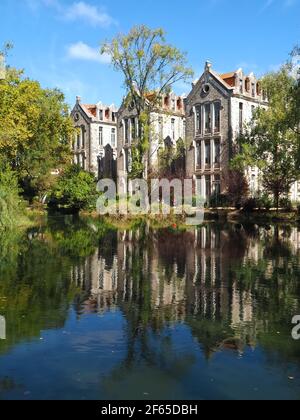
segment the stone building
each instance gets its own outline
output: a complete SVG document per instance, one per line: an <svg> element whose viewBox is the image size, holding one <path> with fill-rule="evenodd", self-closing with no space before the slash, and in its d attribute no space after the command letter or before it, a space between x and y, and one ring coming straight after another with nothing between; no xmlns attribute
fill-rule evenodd
<svg viewBox="0 0 300 420"><path fill-rule="evenodd" d="M150 118L151 122L150 135L150 142L148 155L145 160L145 170L157 169L160 149L167 147L175 147L179 139L185 140L185 118L184 97L175 95L173 92L168 95L163 95L161 102L156 111L151 113ZM134 107L124 101L118 113L118 166L118 178L125 180L131 171L131 155L132 145L136 138L138 131L138 120L136 111ZM126 190L126 186L119 182L120 189Z"/></svg>
<svg viewBox="0 0 300 420"><path fill-rule="evenodd" d="M245 75L241 69L234 72L220 75L213 70L211 64L207 62L202 76L193 85L192 90L185 101L186 113L187 176L199 181L202 196L209 200L212 195L224 192L225 184L222 175L228 166L237 144L237 139L243 130L245 123L249 122L256 107L268 105L258 81L253 74ZM249 168L249 179L250 187L253 193L258 189L258 172L256 168Z"/></svg>
<svg viewBox="0 0 300 420"><path fill-rule="evenodd" d="M76 104L71 113L77 131L73 143L72 148L74 159L74 163L80 165L82 168L95 174L96 178L109 177L116 178L117 138L117 109L114 105L108 106L104 105L100 102L93 105L82 104L81 99L77 96Z"/></svg>

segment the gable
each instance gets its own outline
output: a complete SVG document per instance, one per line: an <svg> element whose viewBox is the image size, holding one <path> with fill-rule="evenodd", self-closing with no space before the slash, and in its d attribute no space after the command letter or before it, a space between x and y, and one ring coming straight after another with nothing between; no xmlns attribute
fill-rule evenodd
<svg viewBox="0 0 300 420"><path fill-rule="evenodd" d="M215 100L218 97L228 98L230 96L233 89L223 80L219 76L210 70L209 72L204 72L200 78L194 86L191 92L187 98L187 104L194 104L198 102L201 103L207 101Z"/></svg>

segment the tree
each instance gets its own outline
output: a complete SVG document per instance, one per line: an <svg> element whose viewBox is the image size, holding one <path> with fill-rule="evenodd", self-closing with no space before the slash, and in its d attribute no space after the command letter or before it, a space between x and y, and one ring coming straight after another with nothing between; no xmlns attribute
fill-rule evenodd
<svg viewBox="0 0 300 420"><path fill-rule="evenodd" d="M16 226L24 217L24 204L19 194L20 192L18 184L18 180L16 174L11 169L11 168L0 160L0 231L10 229Z"/></svg>
<svg viewBox="0 0 300 420"><path fill-rule="evenodd" d="M223 177L228 190L226 191L229 201L238 209L240 209L243 203L243 201L249 194L249 186L246 178L243 171L238 170L230 169L223 173Z"/></svg>
<svg viewBox="0 0 300 420"><path fill-rule="evenodd" d="M249 166L256 166L261 170L262 180L262 185L266 191L273 195L275 204L278 209L281 196L289 193L292 184L298 179L300 174L299 165L299 134L296 129L296 122L292 119L294 103L294 93L297 86L297 81L291 75L289 65L285 65L277 72L267 74L262 81L262 87L266 93L269 101L269 107L266 109L262 107L256 109L253 117L240 141L240 152L233 161L233 167L244 170Z"/></svg>
<svg viewBox="0 0 300 420"><path fill-rule="evenodd" d="M66 169L60 177L58 181L54 186L51 195L49 205L55 207L66 207L75 211L79 211L84 209L95 208L97 195L96 190L96 184L94 176L90 173L83 170L77 165L72 165Z"/></svg>
<svg viewBox="0 0 300 420"><path fill-rule="evenodd" d="M51 182L50 172L54 169L59 169L71 159L71 150L70 143L73 132L73 126L63 94L57 90L42 89L39 83L25 78L23 72L12 68L7 68L5 80L0 80L0 154L17 174L20 184L29 199L35 195L42 195L49 189Z"/></svg>
<svg viewBox="0 0 300 420"><path fill-rule="evenodd" d="M151 29L143 25L132 28L127 35L119 35L111 41L103 44L101 52L110 55L114 69L124 74L124 85L126 93L125 97L128 104L132 104L136 112L139 123L138 139L132 148L132 175L135 177L141 177L145 171L145 165L147 165L146 153L149 147L150 123L150 114L157 109L162 94L169 92L174 84L180 81L187 81L193 76L193 71L187 67L186 55L176 48L166 43L164 30L160 29Z"/></svg>

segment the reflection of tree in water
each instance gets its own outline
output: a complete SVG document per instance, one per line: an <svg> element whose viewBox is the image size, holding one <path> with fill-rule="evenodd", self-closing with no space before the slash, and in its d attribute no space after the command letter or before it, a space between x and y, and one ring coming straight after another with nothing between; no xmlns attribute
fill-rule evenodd
<svg viewBox="0 0 300 420"><path fill-rule="evenodd" d="M195 231L175 232L168 230L149 231L146 244L140 245L138 237L145 237L132 232L123 233L114 249L118 262L118 286L114 292L114 304L122 309L128 322L128 356L125 362L126 367L145 354L155 358L157 351L153 349L149 350L149 334L158 337L168 325L183 322L190 327L193 335L197 338L204 352L208 357L215 351L226 348L242 351L244 344L253 347L262 336L272 336L274 330L278 331L283 328L290 333L290 325L291 313L299 307L299 292L297 278L299 271L299 254L291 251L288 245L290 234L286 229L279 232L270 227L260 228L256 226L226 226L209 225ZM273 340L274 346L281 346L279 334Z"/></svg>
<svg viewBox="0 0 300 420"><path fill-rule="evenodd" d="M11 231L1 232L0 241L0 314L6 318L7 332L7 339L0 342L0 353L5 352L12 346L21 341L39 338L41 330L63 327L68 315L69 308L76 296L80 295L80 291L72 281L70 274L71 269L75 261L85 261L86 257L94 252L98 239L104 231L92 229L84 222L76 221L72 218L49 218L48 224L40 228L33 228L24 233Z"/></svg>
<svg viewBox="0 0 300 420"><path fill-rule="evenodd" d="M2 235L0 239L0 297L6 297L0 303L0 313L6 317L11 328L8 332L8 340L0 342L0 352L4 351L17 342L38 337L42 329L62 327L67 319L69 306L73 303L79 317L84 312L103 312L112 308L120 308L127 320L127 354L123 362L114 372L112 377L118 377L142 364L158 368L166 372L176 371L180 376L193 365L193 359L189 351L179 359L173 346L168 327L183 323L188 326L207 357L225 348L241 352L244 345L255 346L257 341L273 354L275 349L289 360L299 360L296 343L290 341L291 317L299 312L299 235L297 228L267 227L210 224L193 230L174 232L168 229L154 230L145 223L137 223L133 230L118 232L99 221L91 220L83 221L68 219L51 219L46 227L29 233L23 237L17 234Z"/></svg>

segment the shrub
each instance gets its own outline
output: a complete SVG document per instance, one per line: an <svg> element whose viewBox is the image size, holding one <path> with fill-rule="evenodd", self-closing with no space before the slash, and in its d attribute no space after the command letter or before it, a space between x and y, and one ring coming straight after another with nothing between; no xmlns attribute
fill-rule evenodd
<svg viewBox="0 0 300 420"><path fill-rule="evenodd" d="M224 207L228 206L229 202L227 195L221 194L213 194L213 195L210 200L210 207L215 208L220 207Z"/></svg>
<svg viewBox="0 0 300 420"><path fill-rule="evenodd" d="M232 204L238 209L240 209L242 205L244 199L248 197L249 193L249 186L246 178L243 172L236 170L229 170L223 174L224 181L227 187L227 194L231 204Z"/></svg>
<svg viewBox="0 0 300 420"><path fill-rule="evenodd" d="M83 170L77 165L73 165L68 168L65 171L60 177L57 183L53 188L49 202L49 206L58 208L62 207L71 209L75 211L86 210L90 209L91 210L95 208L97 199L96 184L94 176L90 173Z"/></svg>
<svg viewBox="0 0 300 420"><path fill-rule="evenodd" d="M279 207L285 210L286 211L293 211L293 207L292 203L290 199L286 197L282 198L281 198L279 202Z"/></svg>
<svg viewBox="0 0 300 420"><path fill-rule="evenodd" d="M271 209L273 204L272 200L267 194L263 194L263 195L257 198L257 206L259 209L263 209L267 210L267 211Z"/></svg>
<svg viewBox="0 0 300 420"><path fill-rule="evenodd" d="M19 195L20 191L18 186L18 182L16 174L7 166L0 163L0 228L11 228L17 225L21 219L24 215L23 211L25 206L23 201Z"/></svg>
<svg viewBox="0 0 300 420"><path fill-rule="evenodd" d="M250 198L244 201L243 209L244 211L249 213L252 212L258 207L257 200L256 198Z"/></svg>

